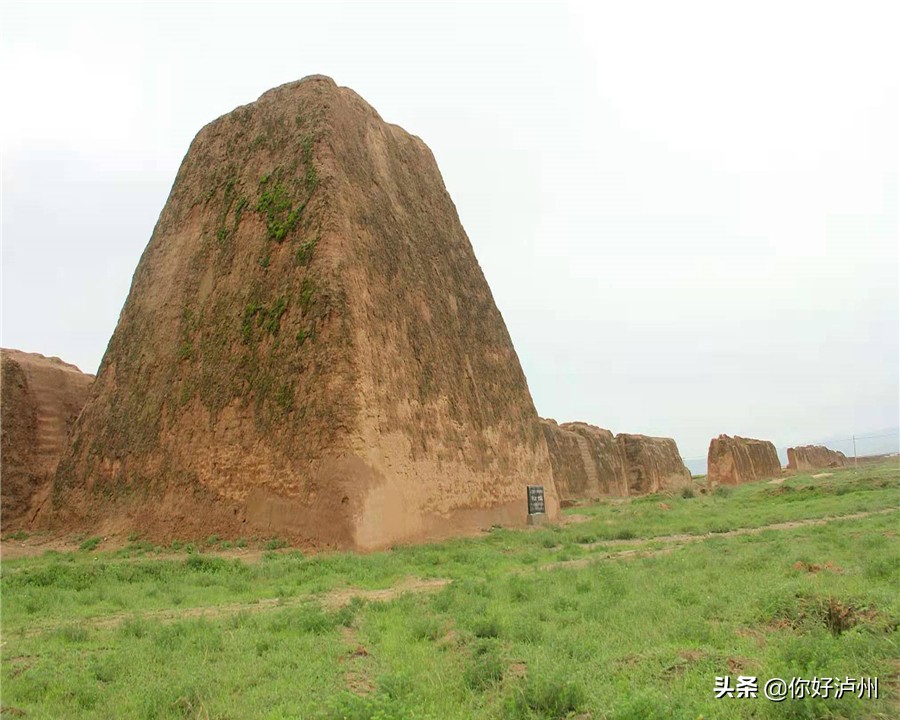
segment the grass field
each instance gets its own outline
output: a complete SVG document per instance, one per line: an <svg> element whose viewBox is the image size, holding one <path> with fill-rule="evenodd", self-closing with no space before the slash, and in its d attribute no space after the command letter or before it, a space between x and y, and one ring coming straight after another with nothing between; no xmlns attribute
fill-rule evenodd
<svg viewBox="0 0 900 720"><path fill-rule="evenodd" d="M494 530L479 537L363 555L340 553L309 556L287 549L250 553L242 560L215 539L186 539L172 548L155 548L137 539L127 547L109 551L99 539L86 539L81 550L2 562L2 713L29 718L561 718L900 718L898 628L900 620L900 469L895 461L815 478L799 475L780 484L758 483L708 494L647 497L569 509L570 523L527 531ZM771 677L879 677L880 699L807 699L774 703L763 699L714 699L716 675Z"/></svg>

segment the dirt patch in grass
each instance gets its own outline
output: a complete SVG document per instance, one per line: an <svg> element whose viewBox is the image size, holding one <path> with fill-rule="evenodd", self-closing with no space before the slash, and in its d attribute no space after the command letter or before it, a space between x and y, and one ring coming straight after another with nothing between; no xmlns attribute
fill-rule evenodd
<svg viewBox="0 0 900 720"><path fill-rule="evenodd" d="M373 602L383 602L392 600L406 593L416 593L437 591L450 583L450 579L438 578L427 579L408 577L399 583L391 587L377 590L361 590L357 588L350 588L335 590L325 594L321 599L323 606L329 609L338 609L348 604L355 598L359 598Z"/></svg>
<svg viewBox="0 0 900 720"><path fill-rule="evenodd" d="M874 515L897 512L896 507L891 509L820 518L815 518L719 532L702 534L681 534L601 541L581 545L588 550L600 547L608 547L645 545L651 543L665 543L665 547L619 551L592 555L576 559L553 562L541 566L540 570L551 570L559 568L575 568L584 567L598 560L650 557L668 554L685 544L707 540L713 537L720 538L759 534L764 531L779 531L790 530L806 526L815 526L839 521L860 519ZM828 563L817 568L839 573L843 570L835 565Z"/></svg>
<svg viewBox="0 0 900 720"><path fill-rule="evenodd" d="M686 662L690 663L694 663L702 659L705 655L704 651L696 650L684 650L679 652L679 657Z"/></svg>
<svg viewBox="0 0 900 720"><path fill-rule="evenodd" d="M521 661L514 661L508 666L507 675L512 678L523 678L527 675L528 669L526 663Z"/></svg>
<svg viewBox="0 0 900 720"><path fill-rule="evenodd" d="M754 640L759 648L765 647L767 643L767 637L765 633L758 628L737 628L734 633L740 637L750 638Z"/></svg>
<svg viewBox="0 0 900 720"><path fill-rule="evenodd" d="M34 656L28 655L21 655L8 659L6 662L11 666L10 673L10 677L13 678L24 672L32 667L34 663ZM0 713L5 712L5 710L0 710Z"/></svg>
<svg viewBox="0 0 900 720"><path fill-rule="evenodd" d="M796 490L794 487L787 485L781 484L767 490L764 494L768 496L779 496L796 492Z"/></svg>
<svg viewBox="0 0 900 720"><path fill-rule="evenodd" d="M349 604L355 598L373 602L384 602L392 600L404 594L435 591L449 584L451 580L439 578L426 579L410 577L391 587L373 590L354 588L343 588L318 595L306 595L290 598L269 598L247 603L235 603L187 608L177 610L167 609L147 611L139 613L121 613L79 620L78 628L111 629L133 620L150 620L157 623L168 623L182 620L201 618L214 620L244 612L262 612L282 608L298 606L310 601L318 601L327 610L337 610ZM32 627L23 633L27 637L43 634L71 626L70 622L59 622L51 624Z"/></svg>
<svg viewBox="0 0 900 720"><path fill-rule="evenodd" d="M767 629L776 631L797 630L814 625L823 626L836 636L858 626L864 626L868 631L889 634L898 628L900 621L870 604L860 601L843 598L814 596L797 598L796 602L782 608L774 614L766 625Z"/></svg>
<svg viewBox="0 0 900 720"><path fill-rule="evenodd" d="M870 607L859 607L853 604L830 597L827 602L816 609L826 627L834 634L838 635L860 624L868 625L887 633L897 628L897 622L885 617L875 609Z"/></svg>
<svg viewBox="0 0 900 720"><path fill-rule="evenodd" d="M691 650L683 650L678 653L678 658L672 663L663 669L662 673L663 677L670 679L684 674L690 666L702 660L707 655L702 651L693 649Z"/></svg>
<svg viewBox="0 0 900 720"><path fill-rule="evenodd" d="M739 656L731 656L726 659L726 666L730 674L735 675L741 674L754 665L754 661L748 658Z"/></svg>
<svg viewBox="0 0 900 720"><path fill-rule="evenodd" d="M348 653L339 659L348 666L344 674L345 685L350 692L360 696L366 696L375 691L375 684L371 677L368 665L370 655L366 647L360 643L357 630L353 627L344 627L341 632L344 641L348 647Z"/></svg>
<svg viewBox="0 0 900 720"><path fill-rule="evenodd" d="M456 630L451 628L443 636L437 640L437 646L442 649L448 649L457 647L460 643L460 638L459 634Z"/></svg>
<svg viewBox="0 0 900 720"><path fill-rule="evenodd" d="M40 536L36 537L32 536L19 540L9 537L3 539L0 543L0 560L5 561L26 557L33 557L41 555L47 551L66 552L72 552L77 551L80 543L74 540L48 539Z"/></svg>
<svg viewBox="0 0 900 720"><path fill-rule="evenodd" d="M23 717L27 716L27 712L19 708L11 706L5 706L0 709L0 715L11 717Z"/></svg>
<svg viewBox="0 0 900 720"><path fill-rule="evenodd" d="M838 521L861 519L872 516L897 512L898 508L889 509L807 519L775 523L759 526L711 532L703 534L681 534L650 536L640 538L616 539L595 542L583 546L589 548L604 546L637 545L652 542L680 543L702 541L713 535L718 538L748 535L753 535L772 530L789 530L809 526L816 526Z"/></svg>
<svg viewBox="0 0 900 720"><path fill-rule="evenodd" d="M600 554L594 554L586 557L570 560L559 561L542 565L539 569L543 571L565 568L573 569L585 567L599 560L608 560L629 559L651 557L669 554L681 545L672 545L672 546L655 549L649 549L645 550L639 549L629 550Z"/></svg>
<svg viewBox="0 0 900 720"><path fill-rule="evenodd" d="M371 694L375 690L375 686L371 679L364 674L357 671L348 671L345 675L345 682L348 690L357 695L363 696Z"/></svg>
<svg viewBox="0 0 900 720"><path fill-rule="evenodd" d="M815 574L823 571L827 571L839 574L843 573L844 569L828 560L823 564L819 564L802 561L798 561L794 563L793 568L796 570L804 571Z"/></svg>
<svg viewBox="0 0 900 720"><path fill-rule="evenodd" d="M341 631L343 639L348 646L352 648L346 656L350 658L363 657L367 657L369 654L367 649L358 642L358 634L356 628L352 627L343 627Z"/></svg>

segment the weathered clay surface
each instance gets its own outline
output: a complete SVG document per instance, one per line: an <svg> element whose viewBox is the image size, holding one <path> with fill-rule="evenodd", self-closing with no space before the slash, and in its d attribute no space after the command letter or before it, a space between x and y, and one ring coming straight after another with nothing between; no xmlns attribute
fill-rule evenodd
<svg viewBox="0 0 900 720"><path fill-rule="evenodd" d="M57 464L64 451L69 430L86 402L93 376L82 372L76 367L56 358L14 350L0 349L0 363L2 367L2 402L0 406L0 446L2 453L2 517L0 523L5 531L26 526L46 499Z"/></svg>
<svg viewBox="0 0 900 720"><path fill-rule="evenodd" d="M555 486L561 500L571 500L591 498L607 495L628 495L627 472L624 453L612 433L608 430L580 422L557 424L553 419L542 419L542 424L549 451Z"/></svg>
<svg viewBox="0 0 900 720"><path fill-rule="evenodd" d="M369 548L476 531L494 524L525 524L527 484L544 484L551 519L558 509L544 437L518 358L432 155L420 139L385 121L355 93L319 76L282 86L206 126L193 141L138 268L89 402L76 425L71 448L56 472L52 523L95 524L109 531L132 529L160 538L264 534L325 546Z"/></svg>
<svg viewBox="0 0 900 720"><path fill-rule="evenodd" d="M541 420L550 455L557 492L563 501L586 499L607 495L620 496L645 494L675 489L691 483L690 471L684 466L674 439L632 434L621 434L615 436L608 430L580 422L558 424L553 420Z"/></svg>
<svg viewBox="0 0 900 720"><path fill-rule="evenodd" d="M644 435L619 433L615 438L622 449L628 474L628 493L632 496L675 489L690 484L692 475L683 462L674 439L648 436Z"/></svg>
<svg viewBox="0 0 900 720"><path fill-rule="evenodd" d="M731 436L723 434L711 441L708 456L708 468L707 481L709 485L733 485L768 478L778 477L781 473L781 467L775 446L769 441Z"/></svg>
<svg viewBox="0 0 900 720"><path fill-rule="evenodd" d="M832 450L823 446L808 445L794 448L788 448L787 452L788 460L788 469L802 472L803 471L827 468L844 467L847 463L847 457L841 452Z"/></svg>

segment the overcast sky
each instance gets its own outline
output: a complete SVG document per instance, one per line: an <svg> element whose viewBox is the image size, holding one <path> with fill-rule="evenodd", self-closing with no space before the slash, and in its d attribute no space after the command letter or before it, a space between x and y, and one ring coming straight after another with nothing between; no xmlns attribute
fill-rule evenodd
<svg viewBox="0 0 900 720"><path fill-rule="evenodd" d="M710 438L722 432L771 439L780 445L892 428L900 424L898 254L898 19L893 3L689 2L573 4L129 4L2 4L2 345L61 357L92 373L97 368L148 239L189 143L204 124L282 83L320 72L359 92L388 120L419 136L431 147L516 346L539 413L562 421L579 419L620 431L675 436L684 457L705 455Z"/></svg>

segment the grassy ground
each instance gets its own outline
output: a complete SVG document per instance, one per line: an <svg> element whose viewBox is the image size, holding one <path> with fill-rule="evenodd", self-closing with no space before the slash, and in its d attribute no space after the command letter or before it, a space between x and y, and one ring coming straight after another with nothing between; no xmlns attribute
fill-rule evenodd
<svg viewBox="0 0 900 720"><path fill-rule="evenodd" d="M195 540L177 553L134 542L129 548L105 553L102 543L84 543L85 550L4 561L2 569L2 704L31 718L544 718L572 716L583 718L885 718L898 716L900 547L897 542L900 471L896 463L837 472L821 480L799 475L779 485L760 483L704 495L644 498L568 510L584 521L529 531L496 530L481 537L365 555L345 553L307 557L289 550L265 552L255 563L222 556L215 543ZM713 699L715 675L768 677L879 676L881 698L771 702L764 699ZM372 593L392 586L428 592Z"/></svg>

